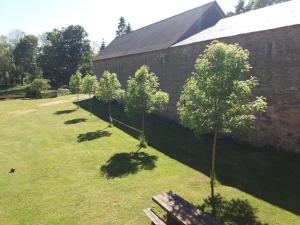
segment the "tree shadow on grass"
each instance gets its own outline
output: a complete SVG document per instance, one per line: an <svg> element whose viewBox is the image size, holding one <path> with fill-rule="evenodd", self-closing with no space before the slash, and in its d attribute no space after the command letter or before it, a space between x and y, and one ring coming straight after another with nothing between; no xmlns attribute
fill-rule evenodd
<svg viewBox="0 0 300 225"><path fill-rule="evenodd" d="M87 120L86 118L78 118L76 119L68 120L64 122L64 124L69 125L76 124L84 122L88 121Z"/></svg>
<svg viewBox="0 0 300 225"><path fill-rule="evenodd" d="M300 216L300 209L299 205L300 199L300 162L300 154L290 154L270 148L260 148L245 144L238 143L232 139L224 138L220 138L217 145L216 162L216 174L218 181L224 185L231 186L265 201L294 213ZM191 131L182 127L177 123L159 117L154 115L146 115L145 124L146 137L149 145L178 161L209 176L210 174L210 163L212 138L208 134L197 139ZM124 112L123 106L115 103L112 106L112 114L114 118L135 127L140 127L140 117L130 118ZM107 109L106 104L93 99L93 114L103 120L107 120ZM114 123L114 126L124 131L137 139L140 134L131 130L120 124ZM89 102L85 100L80 102L80 106L87 111L89 110Z"/></svg>
<svg viewBox="0 0 300 225"><path fill-rule="evenodd" d="M63 110L57 111L53 114L57 115L68 114L72 113L76 111L76 109L72 109L74 110Z"/></svg>
<svg viewBox="0 0 300 225"><path fill-rule="evenodd" d="M132 152L128 153L118 153L112 156L105 164L100 167L100 171L105 177L109 179L118 177L122 177L127 176L131 174L135 174L141 170L152 170L156 166L155 162L157 161L157 156L149 155L148 153L142 152Z"/></svg>
<svg viewBox="0 0 300 225"><path fill-rule="evenodd" d="M263 223L258 220L257 214L258 210L250 205L249 200L235 199L227 200L218 193L215 197L215 206L216 212L214 217L224 225L268 225L267 223ZM206 213L211 214L212 212L212 201L211 197L207 197L209 198L204 199L204 202L199 208Z"/></svg>
<svg viewBox="0 0 300 225"><path fill-rule="evenodd" d="M84 134L79 134L77 138L78 138L78 142L90 141L100 138L104 137L108 137L112 135L111 134L109 131L101 130L96 130L98 131L83 133Z"/></svg>

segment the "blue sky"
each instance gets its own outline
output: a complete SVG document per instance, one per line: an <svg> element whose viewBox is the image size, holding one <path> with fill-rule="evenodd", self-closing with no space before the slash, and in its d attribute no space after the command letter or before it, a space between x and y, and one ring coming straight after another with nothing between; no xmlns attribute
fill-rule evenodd
<svg viewBox="0 0 300 225"><path fill-rule="evenodd" d="M114 38L118 20L121 15L125 17L131 24L134 30L144 26L196 7L205 3L211 0L169 0L165 1L161 0L129 0L125 1L115 0L104 1L98 0L36 0L0 0L0 34L7 35L11 30L20 29L24 31L28 34L38 35L56 28L65 27L72 24L78 24L83 26L89 34L89 37L92 41L101 42L103 37L108 44ZM218 0L218 2L225 12L233 9L238 0Z"/></svg>

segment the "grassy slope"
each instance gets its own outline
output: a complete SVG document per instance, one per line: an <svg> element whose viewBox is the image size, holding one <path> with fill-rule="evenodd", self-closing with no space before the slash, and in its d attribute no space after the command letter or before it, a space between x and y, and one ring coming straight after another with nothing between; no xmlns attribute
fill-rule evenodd
<svg viewBox="0 0 300 225"><path fill-rule="evenodd" d="M184 137L191 134L184 130L180 133L168 133L176 136L156 137L149 133L150 142L160 150L149 147L145 150L141 150L139 155L129 153L137 150L137 140L116 127L107 129L107 123L95 116L89 116L88 112L82 109L74 111L75 107L70 101L74 96L66 96L48 100L14 100L0 101L0 224L6 225L17 224L115 224L149 224L149 220L143 215L142 208L153 207L158 210L150 198L155 194L171 190L175 191L187 199L198 205L209 193L209 179L206 175L208 166L205 160L207 149L193 153L189 151L195 146L186 145L186 152L179 150ZM245 151L243 155L249 156L253 163L253 169L256 174L256 164L261 164L269 170L272 163L278 161L279 165L285 165L284 171L291 169L290 163L297 172L293 172L296 187L298 187L299 173L299 163L295 166L289 157L281 159L280 157L268 161L265 154L256 152L250 153L241 146L224 142L221 147L228 147L228 152L219 163L220 167L218 176L221 182L238 188L219 185L216 191L221 193L228 199L235 198L248 199L253 207L258 209L257 215L261 221L271 224L296 225L300 222L299 211L295 208L293 199L300 191L293 196L289 196L291 200L283 200L288 196L284 194L273 201L256 190L252 192L245 189L243 182L248 179L254 182L249 172L245 178L239 171L235 171L241 180L236 180L236 185L231 184L230 179L237 178L221 171L230 171L235 164L241 167L244 172L248 164L243 161L237 150ZM285 177L266 177L267 181L274 182L281 178L293 184L287 173ZM61 101L68 99L68 103L46 106L39 105L49 101ZM167 131L174 130L172 124L165 123L164 127ZM148 125L148 131L152 127L158 127L154 119ZM204 138L199 144L200 148L207 145L208 141ZM99 105L97 111L99 115L103 115L103 106ZM251 185L261 189L266 188L258 182ZM9 169L16 166L16 173L9 175ZM178 147L173 149L164 145L169 142ZM287 188L289 195L296 190ZM232 163L232 157L241 160ZM189 140L190 145L196 145L193 141ZM84 101L83 108L87 105ZM257 174L259 180L261 175Z"/></svg>

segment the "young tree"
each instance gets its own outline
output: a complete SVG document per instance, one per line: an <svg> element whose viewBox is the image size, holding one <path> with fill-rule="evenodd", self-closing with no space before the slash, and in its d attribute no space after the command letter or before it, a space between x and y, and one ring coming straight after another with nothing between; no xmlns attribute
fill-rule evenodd
<svg viewBox="0 0 300 225"><path fill-rule="evenodd" d="M252 99L252 89L257 86L258 82L255 77L246 78L251 68L248 61L249 56L249 52L236 45L229 45L219 42L213 42L207 48L202 55L200 55L195 64L195 71L185 84L178 103L178 112L182 125L193 130L196 135L200 135L206 133L213 133L213 142L212 149L210 181L211 187L211 196L214 206L215 156L217 140L218 133L229 133L233 131L240 131L251 126L255 120L255 113L265 111L267 104L263 97L256 97L256 99Z"/></svg>
<svg viewBox="0 0 300 225"><path fill-rule="evenodd" d="M79 94L81 90L82 76L82 75L78 70L76 73L71 76L69 83L69 87L71 92L75 94L77 94L77 108L79 108Z"/></svg>
<svg viewBox="0 0 300 225"><path fill-rule="evenodd" d="M96 88L97 90L98 82L96 76L88 74L82 79L82 83L81 88L82 92L86 94L89 94L90 112L90 116L92 113L92 94L95 94Z"/></svg>
<svg viewBox="0 0 300 225"><path fill-rule="evenodd" d="M104 101L104 102L108 103L108 116L110 123L111 124L112 124L111 107L111 101L119 99L123 96L124 92L121 88L121 85L117 77L117 74L113 73L111 73L108 71L104 71L104 72L101 79L100 77L99 83L99 87L96 93L96 97L100 100Z"/></svg>
<svg viewBox="0 0 300 225"><path fill-rule="evenodd" d="M127 84L126 101L125 111L130 114L140 114L142 118L142 124L141 128L142 132L142 137L145 137L144 132L144 117L145 113L159 112L163 111L165 107L169 100L169 95L166 93L159 90L159 86L158 77L153 73L149 72L149 66L143 65L138 69L133 77L129 77Z"/></svg>

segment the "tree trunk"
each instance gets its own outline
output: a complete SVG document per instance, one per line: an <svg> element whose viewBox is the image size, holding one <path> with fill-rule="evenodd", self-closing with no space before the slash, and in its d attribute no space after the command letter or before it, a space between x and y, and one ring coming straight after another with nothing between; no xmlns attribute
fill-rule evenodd
<svg viewBox="0 0 300 225"><path fill-rule="evenodd" d="M112 120L111 109L111 103L109 100L108 106L109 116L108 120L109 118L109 123L112 124Z"/></svg>
<svg viewBox="0 0 300 225"><path fill-rule="evenodd" d="M77 107L79 110L79 93L77 93Z"/></svg>
<svg viewBox="0 0 300 225"><path fill-rule="evenodd" d="M214 132L213 141L212 151L211 160L211 172L210 176L211 180L210 179L211 192L212 210L212 215L215 216L216 209L215 208L215 196L214 191L215 173L215 155L216 149L217 135L217 131L215 128Z"/></svg>
<svg viewBox="0 0 300 225"><path fill-rule="evenodd" d="M144 116L144 112L142 112L142 135L144 135L144 119L145 121Z"/></svg>
<svg viewBox="0 0 300 225"><path fill-rule="evenodd" d="M90 101L92 101L90 92L89 94L89 98L90 108L90 115L92 115L92 102Z"/></svg>

